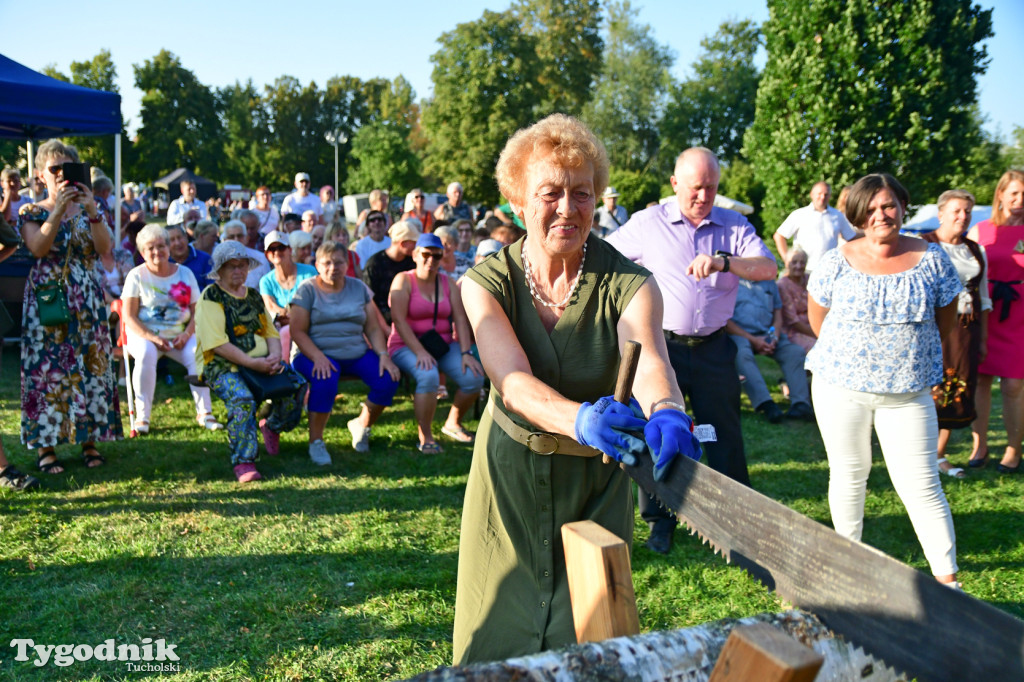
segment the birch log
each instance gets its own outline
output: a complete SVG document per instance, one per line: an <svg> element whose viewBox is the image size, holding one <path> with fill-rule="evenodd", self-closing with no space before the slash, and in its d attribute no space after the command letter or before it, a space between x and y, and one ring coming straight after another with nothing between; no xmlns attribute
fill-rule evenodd
<svg viewBox="0 0 1024 682"><path fill-rule="evenodd" d="M701 682L707 681L732 629L737 626L765 623L779 629L822 655L824 661L816 682L900 682L904 679L859 649L839 639L811 614L798 611L787 611L779 614L762 614L748 618L723 620L687 629L651 633L571 646L564 649L496 662L438 668L411 678L412 682Z"/></svg>

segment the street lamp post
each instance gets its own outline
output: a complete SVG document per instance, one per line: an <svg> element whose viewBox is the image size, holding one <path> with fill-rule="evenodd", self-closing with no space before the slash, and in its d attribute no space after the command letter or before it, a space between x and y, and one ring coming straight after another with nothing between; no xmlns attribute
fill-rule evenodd
<svg viewBox="0 0 1024 682"><path fill-rule="evenodd" d="M335 165L334 178L335 200L340 203L341 198L339 184L339 145L345 144L348 139L346 134L340 129L336 129L325 133L325 138L328 144L334 145L334 157Z"/></svg>

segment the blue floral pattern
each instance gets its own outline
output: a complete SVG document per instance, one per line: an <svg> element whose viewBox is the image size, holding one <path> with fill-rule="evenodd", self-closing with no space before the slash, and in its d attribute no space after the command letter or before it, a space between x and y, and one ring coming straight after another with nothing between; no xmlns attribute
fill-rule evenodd
<svg viewBox="0 0 1024 682"><path fill-rule="evenodd" d="M942 374L942 356L941 341L935 319L935 309L946 305L957 298L963 288L951 260L937 244L929 244L919 263L908 271L884 275L869 275L855 270L846 260L839 249L831 250L823 256L811 277L807 292L816 302L829 309L816 344L807 355L806 367L817 377L851 390L875 393L907 393L923 390L940 382Z"/></svg>

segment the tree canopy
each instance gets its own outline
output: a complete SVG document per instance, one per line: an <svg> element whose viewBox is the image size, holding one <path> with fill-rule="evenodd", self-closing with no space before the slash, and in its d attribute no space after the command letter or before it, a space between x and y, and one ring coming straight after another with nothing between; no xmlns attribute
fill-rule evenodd
<svg viewBox="0 0 1024 682"><path fill-rule="evenodd" d="M837 185L851 183L866 172L889 171L908 187L913 201L933 200L958 173L968 174L967 165L981 131L972 113L976 100L976 79L987 67L987 54L980 42L992 34L991 10L984 10L967 0L906 0L881 5L873 0L769 0L770 19L764 27L768 59L757 94L756 117L745 138L745 149L766 187L764 218L771 232L792 209L802 205L813 182L824 179Z"/></svg>

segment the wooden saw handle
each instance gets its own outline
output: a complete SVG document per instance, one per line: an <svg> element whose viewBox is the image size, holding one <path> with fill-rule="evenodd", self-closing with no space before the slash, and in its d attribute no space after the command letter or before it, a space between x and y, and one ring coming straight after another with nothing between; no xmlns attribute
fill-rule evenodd
<svg viewBox="0 0 1024 682"><path fill-rule="evenodd" d="M631 340L626 342L620 364L614 395L615 400L622 404L629 404L642 346L639 342Z"/></svg>

